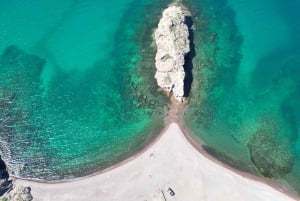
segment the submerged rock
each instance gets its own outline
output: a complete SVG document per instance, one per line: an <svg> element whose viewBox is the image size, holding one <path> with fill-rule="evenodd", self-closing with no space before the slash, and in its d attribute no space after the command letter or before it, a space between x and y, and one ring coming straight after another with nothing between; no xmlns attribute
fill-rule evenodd
<svg viewBox="0 0 300 201"><path fill-rule="evenodd" d="M155 58L156 70L155 78L159 86L165 91L174 96L176 100L183 101L184 97L184 85L185 73L184 68L185 60L185 56L190 50L189 31L188 27L186 23L186 17L190 14L181 7L173 5L169 7L163 11L163 15L154 34L157 50L156 56Z"/></svg>
<svg viewBox="0 0 300 201"><path fill-rule="evenodd" d="M276 134L279 132L278 123L266 118L262 122L257 130L249 140L247 146L249 150L253 164L255 165L259 173L268 178L280 178L285 175L289 173L292 169L294 162L294 158L287 145L283 142L276 139Z"/></svg>

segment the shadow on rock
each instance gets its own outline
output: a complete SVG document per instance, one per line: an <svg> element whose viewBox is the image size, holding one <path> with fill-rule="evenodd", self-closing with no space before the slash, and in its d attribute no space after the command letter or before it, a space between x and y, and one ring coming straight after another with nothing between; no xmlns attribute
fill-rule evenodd
<svg viewBox="0 0 300 201"><path fill-rule="evenodd" d="M0 196L1 196L7 192L7 191L11 190L13 185L12 184L12 180L9 180L9 175L7 171L6 166L4 162L1 158L1 155L0 157Z"/></svg>
<svg viewBox="0 0 300 201"><path fill-rule="evenodd" d="M189 38L190 44L189 43L190 48L190 52L186 54L185 58L184 69L185 73L184 84L184 97L188 97L191 89L191 87L193 80L193 76L192 71L193 67L193 63L192 61L196 54L195 51L194 38L194 34L192 29L193 23L192 17L190 16L186 16L185 21L185 22L188 27L189 34Z"/></svg>

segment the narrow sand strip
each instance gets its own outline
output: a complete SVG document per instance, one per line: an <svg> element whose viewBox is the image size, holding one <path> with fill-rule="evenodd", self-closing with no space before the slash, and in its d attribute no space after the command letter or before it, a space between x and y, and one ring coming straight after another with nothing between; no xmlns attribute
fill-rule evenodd
<svg viewBox="0 0 300 201"><path fill-rule="evenodd" d="M150 147L143 153L136 158L122 165L104 173L72 182L53 184L38 183L29 181L17 180L15 183L31 187L33 196L35 201L83 201L87 200L92 201L150 201L154 200L181 201L273 201L288 201L293 199L282 193L263 183L246 178L208 159L199 153L186 139L176 123L172 123L162 136ZM171 187L176 194L172 197L167 191L168 187Z"/></svg>

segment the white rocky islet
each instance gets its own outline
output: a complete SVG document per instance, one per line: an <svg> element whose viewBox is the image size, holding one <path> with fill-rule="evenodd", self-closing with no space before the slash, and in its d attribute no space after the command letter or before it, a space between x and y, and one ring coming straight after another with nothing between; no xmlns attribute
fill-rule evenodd
<svg viewBox="0 0 300 201"><path fill-rule="evenodd" d="M173 5L163 11L162 17L154 34L155 41L157 48L157 52L155 58L156 71L155 78L159 87L160 87L165 91L174 96L175 99L179 101L183 101L184 97L184 85L185 73L184 69L185 59L185 55L190 52L189 30L185 21L188 14L181 6Z"/></svg>

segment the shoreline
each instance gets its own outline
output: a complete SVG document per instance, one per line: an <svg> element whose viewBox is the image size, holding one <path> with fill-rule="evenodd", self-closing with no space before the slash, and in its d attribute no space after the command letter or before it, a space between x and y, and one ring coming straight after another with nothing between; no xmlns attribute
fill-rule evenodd
<svg viewBox="0 0 300 201"><path fill-rule="evenodd" d="M165 121L164 125L161 130L153 139L149 141L146 146L142 147L139 151L136 152L131 156L120 161L113 165L106 168L84 176L81 176L69 179L58 180L48 181L40 179L24 178L19 177L12 175L9 177L15 180L21 180L39 183L44 184L52 184L67 183L71 182L78 181L102 174L112 170L121 166L135 159L144 153L156 143L163 135L168 129L170 125L171 124L177 121L182 118L178 118L184 109L184 105L180 104L174 99L175 100L171 100L171 105L169 112L166 113L166 116L164 120ZM173 106L176 105L176 107Z"/></svg>
<svg viewBox="0 0 300 201"><path fill-rule="evenodd" d="M300 197L295 190L293 190L291 186L287 187L287 189L286 189L282 187L278 184L273 181L270 180L270 179L258 176L242 170L240 170L237 168L232 167L229 165L219 160L208 153L207 153L191 135L189 129L181 125L180 124L180 129L181 129L185 137L190 144L201 154L208 159L217 164L247 179L263 183L271 187L277 191L282 193L293 199L298 200L300 200Z"/></svg>
<svg viewBox="0 0 300 201"><path fill-rule="evenodd" d="M193 138L193 136L192 132L185 124L183 119L183 115L181 115L177 122L173 123L177 123L187 141L192 145L194 149L195 149L202 155L213 162L245 178L255 181L263 183L282 193L283 193L291 198L296 200L300 200L300 194L298 194L290 185L288 190L282 187L278 184L273 181L270 180L270 179L258 176L231 166L223 162L211 155L200 146L205 144L200 138L198 141Z"/></svg>
<svg viewBox="0 0 300 201"><path fill-rule="evenodd" d="M195 138L195 134L185 123L183 119L183 114L185 110L185 105L178 104L171 99L171 106L163 121L161 129L154 134L149 140L133 152L110 166L97 170L97 167L93 172L70 178L64 178L60 180L52 180L33 178L23 178L15 176L11 176L15 185L23 185L30 186L35 200L84 200L106 200L113 201L123 197L125 200L129 199L126 195L130 194L130 200L152 200L153 196L157 200L161 200L160 192L166 191L166 186L175 186L176 197L166 197L171 200L195 200L249 200L242 196L252 195L251 200L261 200L258 196L265 196L270 200L300 200L300 192L297 192L287 185L281 185L275 181L249 173L229 165L208 152L202 145L207 145L200 139ZM182 194L189 196L199 196L197 197L188 197L188 199L182 199ZM267 196L278 196L278 199L272 199ZM192 168L195 172L189 173L188 168ZM217 195L219 199L212 199L217 197L211 197ZM194 192L195 194L189 195L190 192ZM161 91L168 95L167 91ZM222 193L227 196L225 198ZM218 170L214 172L211 170Z"/></svg>
<svg viewBox="0 0 300 201"><path fill-rule="evenodd" d="M154 167L160 164L155 164L151 168L151 163L143 164L138 164L148 156L150 152L161 144L165 137L170 136L169 131L178 128L178 136L182 139L180 143L196 152L195 160L203 157L204 158L212 163L222 171L229 172L231 177L236 177L241 180L244 180L249 183L255 183L259 186L265 186L275 193L288 197L282 200L300 200L298 196L287 190L282 188L268 180L233 168L227 165L210 155L195 142L189 134L188 129L184 126L182 116L177 114L184 112L184 105L177 104L172 106L166 121L165 126L161 132L146 146L143 149L132 156L110 167L86 176L63 181L49 182L39 181L19 178L15 178L14 183L18 185L26 185L31 187L34 199L41 200L41 195L45 194L49 194L50 197L60 193L62 197L67 195L74 196L76 189L72 192L71 190L73 185L86 186L84 185L93 186L98 186L94 184L97 183L105 186L108 181L104 179L110 175L116 175L113 180L117 180L109 185L122 185L116 183L122 183L123 180L118 181L118 175L120 173L124 180L128 179L126 175L129 174L135 174L141 171L145 171L144 168L136 172L134 169L128 172L128 167L137 164L143 167L142 165L146 166L145 169L156 168ZM174 154L169 152L164 146L159 148L162 149L164 154ZM94 189L93 194L101 194L102 190L100 189ZM90 193L85 194L88 199ZM113 192L106 192L113 195L115 193ZM164 178L158 177L157 180L160 180ZM58 189L62 188L60 192L57 193ZM172 146L170 143L165 146ZM112 197L107 200L114 200ZM252 193L256 193L254 188ZM136 183L133 178L132 182ZM70 200L68 199L61 198L64 200ZM177 149L181 149L179 145ZM160 168L168 168L163 166ZM117 176L114 172L118 172ZM121 190L117 188L114 190ZM145 190L149 193L152 193ZM132 184L133 188L134 184Z"/></svg>
<svg viewBox="0 0 300 201"><path fill-rule="evenodd" d="M121 166L133 160L134 160L145 152L151 147L155 144L168 128L169 125L166 124L158 135L156 135L153 139L149 141L146 146L142 147L139 151L135 152L134 154L129 157L125 158L125 159L120 161L115 164L103 169L90 174L84 176L80 176L68 179L56 180L49 180L49 181L41 179L25 178L18 177L13 175L10 175L10 179L11 178L15 180L21 180L26 181L43 184L51 184L70 183L76 181L78 181L90 178L98 175L103 174Z"/></svg>

